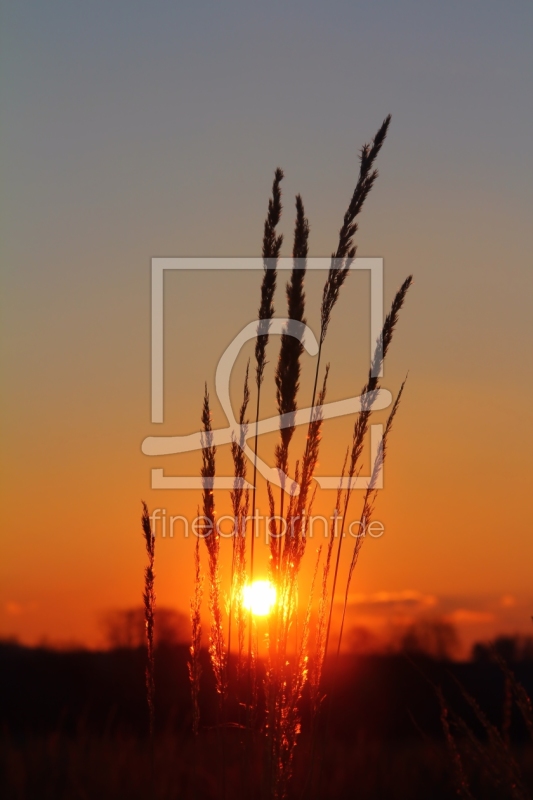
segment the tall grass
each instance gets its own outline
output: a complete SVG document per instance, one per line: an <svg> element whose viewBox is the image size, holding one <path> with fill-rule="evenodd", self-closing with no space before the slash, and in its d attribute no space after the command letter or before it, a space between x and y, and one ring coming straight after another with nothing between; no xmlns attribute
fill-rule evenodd
<svg viewBox="0 0 533 800"><path fill-rule="evenodd" d="M391 116L387 117L371 142L361 149L357 182L343 219L322 293L320 312L320 329L308 427L304 450L295 459L290 452L300 391L302 344L291 332L291 323L305 323L305 283L310 228L300 195L296 197L296 216L292 246L293 268L286 288L287 316L290 321L282 333L274 378L277 410L290 425L281 427L273 458L280 477L281 489L278 502L270 485L266 485L270 512L269 545L269 577L276 590L276 602L269 616L266 654L262 664L257 661L252 613L246 614L243 603L245 583L254 579L255 512L257 496L258 428L277 278L277 265L284 237L277 232L282 210L281 193L282 169L276 169L264 227L262 254L264 269L261 287L255 355L255 423L251 525L247 521L251 497L245 486L247 466L243 451L249 423L247 412L250 401L249 366L245 376L238 431L231 445L235 479L231 499L234 521L226 626L220 585L221 565L220 538L216 528L214 486L216 463L207 386L202 407L202 513L204 517L210 623L209 652L220 708L226 707L226 720L231 711L228 695L233 695L248 709L245 726L251 743L253 733L262 753L260 762L253 761L254 787L247 787L251 797L286 798L290 793L294 756L302 724L302 696L307 687L311 699L313 731L323 695L322 676L331 633L331 622L336 595L344 526L339 537L336 518L346 518L360 464L373 406L379 390L378 375L392 339L398 316L411 282L410 276L398 290L378 341L362 396L362 405L345 458L327 547L312 554L312 587L304 604L305 612L298 628L299 584L308 544L308 524L316 491L314 477L320 451L323 417L330 365L322 366L323 347L337 301L357 251L353 240L358 228L358 217L378 176L374 164L386 138ZM201 597L200 550L197 542L195 553L195 594L191 603L192 635L189 669L193 707L193 727L195 734L201 730L198 699L199 689L200 607ZM402 384L388 420L363 503L362 520L371 515L390 431L404 390ZM350 586L363 538L356 540L345 589L341 631L336 647L339 652ZM244 656L246 629L248 634L248 657ZM232 672L230 658L235 660L238 669ZM253 754L247 751L251 774Z"/></svg>
<svg viewBox="0 0 533 800"><path fill-rule="evenodd" d="M331 633L331 621L336 592L343 528L339 539L332 586L330 580L335 533L332 529L322 570L316 629L313 637L311 627L315 583L321 558L321 547L315 557L312 584L301 629L297 631L299 599L298 586L307 544L307 526L314 498L313 481L319 454L322 428L322 407L326 398L329 365L322 369L321 356L332 314L356 253L354 242L358 217L378 175L373 166L385 139L391 119L387 117L371 143L363 146L357 183L341 226L322 294L319 345L311 402L312 410L303 454L295 461L291 479L290 450L300 387L302 344L289 330L289 322L282 335L275 373L276 402L279 414L289 420L289 426L280 428L280 441L273 452L281 483L278 515L271 485L267 486L271 518L278 516L279 524L270 519L270 579L276 589L276 603L269 617L267 651L263 678L256 684L252 616L248 620L248 671L250 675L248 702L255 706L246 723L259 731L265 752L264 773L261 783L264 796L283 799L289 792L295 748L301 728L301 700L305 686L309 683L315 712L319 705L322 670ZM283 239L277 231L282 209L280 184L284 174L279 168L275 174L264 230L263 247L264 271L261 289L255 357L256 396L252 512L256 502L258 437L257 430L277 278L277 264ZM221 617L220 588L220 546L214 523L214 499L210 481L215 477L215 449L212 444L207 388L203 407L204 447L202 457L203 513L213 524L213 530L206 538L210 592L211 631L210 654L218 694L225 695L225 647ZM245 669L242 650L244 624L243 595L246 568L244 544L249 497L242 487L247 470L240 445L244 442L249 395L247 371L239 421L242 442L232 442L235 484L231 497L234 519L228 630L228 651L231 647L232 617L239 631L237 654L238 674ZM346 517L374 403L380 386L377 377L392 339L398 316L411 282L409 277L398 291L378 342L362 397L362 410L358 417L343 469L349 479L347 487L338 487L335 515ZM294 266L286 288L287 318L305 323L305 279L310 230L301 196L297 196L292 254ZM389 433L402 395L402 386L391 411L364 499L363 520L371 515L378 478L384 461ZM338 651L340 646L352 575L363 539L357 539L352 557L346 589ZM248 579L254 579L255 513L250 528ZM259 715L257 706L263 704L263 712Z"/></svg>
<svg viewBox="0 0 533 800"><path fill-rule="evenodd" d="M224 697L227 689L226 674L226 651L223 627L223 612L220 581L220 536L216 525L215 506L213 487L216 469L216 447L213 442L209 396L206 384L202 412L202 422L203 426L202 441L202 463L201 474L203 481L203 520L204 524L203 537L206 545L208 558L209 606L211 622L209 644L209 652L215 678L216 690L220 698Z"/></svg>
<svg viewBox="0 0 533 800"><path fill-rule="evenodd" d="M143 510L141 519L143 533L148 559L148 563L145 569L145 585L143 597L144 606L147 648L147 661L145 674L146 690L149 715L149 726L150 736L153 742L155 727L155 709L154 698L155 690L154 667L155 584L154 564L155 560L155 535L151 528L151 523L147 504L142 502Z"/></svg>
<svg viewBox="0 0 533 800"><path fill-rule="evenodd" d="M361 393L361 411L354 425L348 471L348 485L344 495L344 501L340 532L338 540L337 553L333 582L332 594L325 646L326 653L330 635L333 606L336 590L342 544L344 539L345 526L354 487L354 480L357 476L373 406L379 387L378 376L390 345L398 319L399 313L404 303L406 295L412 283L412 277L408 276L396 294L390 311L385 320L382 331L377 342L367 381ZM385 459L386 443L399 403L403 389L402 385L388 420L383 438L380 444L373 468L371 478L366 493L360 521L366 525L371 511L371 502L375 495L375 487ZM356 542L346 589L347 598L352 575L363 538L359 537ZM340 649L343 627L339 637L338 652Z"/></svg>
<svg viewBox="0 0 533 800"><path fill-rule="evenodd" d="M446 700L441 687L433 684L440 706L442 726L453 770L453 778L457 795L465 800L473 800L474 795L468 773L472 773L472 765L477 766L489 786L495 789L502 798L507 797L517 800L530 800L531 796L523 770L517 761L516 750L512 745L510 733L513 708L514 704L521 715L531 741L533 741L533 708L531 699L508 665L493 648L492 657L504 675L504 697L501 729L489 719L476 700L455 677L455 681L466 706L483 735L479 736L461 714L454 710Z"/></svg>
<svg viewBox="0 0 533 800"><path fill-rule="evenodd" d="M190 657L188 664L189 678L191 687L192 707L192 726L194 735L198 736L200 720L199 699L201 668L200 661L201 639L201 607L203 591L203 579L200 566L200 538L196 542L194 559L195 563L195 591L190 603L190 607L192 631L191 644L189 649Z"/></svg>

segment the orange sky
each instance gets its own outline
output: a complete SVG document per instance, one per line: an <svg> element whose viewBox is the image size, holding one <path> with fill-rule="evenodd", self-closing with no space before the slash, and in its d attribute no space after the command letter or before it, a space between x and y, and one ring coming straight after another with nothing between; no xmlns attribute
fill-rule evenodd
<svg viewBox="0 0 533 800"><path fill-rule="evenodd" d="M212 388L214 427L226 424L212 387L214 368L230 332L251 316L248 308L231 300L238 297L238 283L258 290L260 274L225 276L230 292L223 309L223 333L191 354L187 344L199 323L188 318L189 334L181 339L168 324L166 421L161 427L149 424L149 371L147 361L147 309L130 327L144 371L132 370L124 348L123 378L114 378L112 369L101 389L89 361L73 358L70 368L79 379L54 391L54 374L18 409L12 408L8 437L10 501L5 507L10 536L3 538L2 633L33 644L45 639L53 643L80 642L95 646L102 642L101 620L107 609L139 605L145 556L139 523L141 496L153 508L192 519L201 500L199 492L150 490L150 467L163 467L166 474L199 474L200 453L149 459L139 451L144 436L197 431L204 375ZM393 635L396 628L420 617L443 617L455 623L464 642L502 630L529 631L531 541L527 534L529 503L527 491L529 456L511 424L496 449L493 444L496 411L510 407L504 386L490 388L480 380L439 379L423 361L429 343L423 333L423 281L416 281L404 308L382 383L395 394L408 367L410 372L404 398L391 439L383 489L379 493L374 517L385 526L383 537L366 541L352 586L351 625L370 627L385 639ZM359 393L368 356L367 283L362 273L351 277L336 308L324 356L332 362L329 401ZM178 525L176 537L157 540L157 602L186 612L192 588L193 537L186 539ZM326 421L318 472L326 476L338 472L354 418ZM201 281L205 281L204 312L210 320L209 337L215 330L219 294L202 275L189 280L192 304ZM309 323L316 315L323 273L308 280ZM314 513L331 516L335 491L319 491ZM301 589L304 597L320 535L309 545ZM232 392L237 406L247 350L234 367ZM274 413L271 362L265 384L263 415ZM310 395L313 358L305 356L301 395ZM270 464L277 434L261 437L260 453ZM526 416L526 394L514 392L512 417ZM258 543L257 578L266 575L266 549L263 537ZM227 445L218 451L219 474L232 474ZM228 492L220 491L216 497L218 514L229 512ZM230 541L223 543L223 577L228 580ZM259 511L267 513L263 480L259 492ZM302 447L302 431L294 437L293 455ZM269 353L274 363L278 343L272 336ZM360 491L352 503L354 520L360 508ZM343 543L345 575L351 547ZM377 412L373 422L384 422L387 412ZM168 308L176 301L170 285ZM96 344L87 342L85 357ZM121 341L126 342L126 331L118 331ZM64 364L54 363L59 374ZM105 375L106 363L97 368Z"/></svg>
<svg viewBox="0 0 533 800"><path fill-rule="evenodd" d="M285 256L290 253L294 195L301 191L311 226L310 255L330 254L355 181L358 150L391 110L391 131L379 159L380 176L361 217L357 255L385 258L385 308L407 273L415 277L386 365L383 385L395 395L408 369L409 379L392 437L375 516L386 526L382 539L366 542L353 583L349 624L370 626L383 636L419 616L445 617L455 624L465 644L501 631L530 633L533 596L531 369L531 182L524 166L531 109L525 62L531 58L526 10L512 17L495 5L483 14L452 4L415 14L377 5L363 12L334 6L302 18L291 7L267 16L253 8L227 17L214 7L208 21L193 9L185 24L174 8L135 15L115 6L94 16L80 8L5 12L2 80L4 171L2 249L2 532L0 540L0 636L31 642L101 644L101 620L107 609L140 605L144 559L139 520L141 499L172 514L194 514L200 493L151 490L151 466L175 475L199 472L200 454L149 459L140 450L145 436L197 431L205 380L213 393L215 367L224 348L258 310L259 274L170 274L166 279L165 424L150 423L150 259L155 256L248 256L260 253L264 215L274 167L283 166ZM358 395L369 364L368 276L359 272L345 285L328 334L323 362L332 361L328 400ZM192 585L192 539L157 540L158 603L187 611ZM341 464L353 419L327 422L318 472L333 475ZM312 275L307 282L309 324L316 332L323 275ZM271 340L263 413L274 413L273 376L278 343ZM247 351L242 352L232 377L232 395L237 406ZM310 398L313 363L306 355L300 397ZM316 511L331 514L335 492L317 495ZM266 44L284 30L274 65ZM271 461L273 434L261 440L260 453ZM226 424L217 402L213 402L214 425ZM228 462L228 448L220 448L220 469ZM275 311L285 313L280 285Z"/></svg>

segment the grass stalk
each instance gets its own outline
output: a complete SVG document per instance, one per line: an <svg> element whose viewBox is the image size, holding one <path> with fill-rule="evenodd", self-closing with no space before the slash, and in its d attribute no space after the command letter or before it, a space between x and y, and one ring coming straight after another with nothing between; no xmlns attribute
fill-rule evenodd
<svg viewBox="0 0 533 800"><path fill-rule="evenodd" d="M145 575L143 599L147 649L147 658L145 672L145 681L149 720L150 758L151 780L152 792L155 792L155 673L154 650L155 602L155 573L154 569L155 557L155 534L152 530L148 507L143 500L141 518L143 534L148 558L148 563L145 569Z"/></svg>
<svg viewBox="0 0 533 800"><path fill-rule="evenodd" d="M202 462L201 475L203 483L203 510L204 524L206 532L203 537L205 542L208 555L209 605L211 620L209 651L215 679L217 693L221 700L226 694L226 657L223 630L223 615L220 586L220 537L217 529L213 486L216 470L215 458L216 454L216 447L213 443L213 438L210 409L209 396L206 385L202 411Z"/></svg>
<svg viewBox="0 0 533 800"><path fill-rule="evenodd" d="M239 675L242 670L242 643L244 619L243 614L243 600L242 595L246 578L245 543L245 521L248 513L249 493L244 485L247 473L247 463L244 453L248 424L246 420L246 414L250 396L249 387L249 362L246 369L243 393L243 398L239 413L239 441L234 436L231 446L231 450L234 467L234 487L230 495L234 521L232 543L232 569L231 573L228 629L228 660L231 650L232 621L235 608L237 612L238 644L238 654L237 669Z"/></svg>
<svg viewBox="0 0 533 800"><path fill-rule="evenodd" d="M142 502L143 509L141 518L143 534L145 541L148 563L145 569L145 577L143 598L147 648L147 661L145 673L146 692L149 715L149 732L152 743L155 735L155 708L154 701L155 689L154 666L154 634L155 612L155 574L154 570L155 554L155 535L152 530L149 512L146 503Z"/></svg>
<svg viewBox="0 0 533 800"><path fill-rule="evenodd" d="M332 616L339 570L341 550L344 537L344 530L350 502L358 472L361 457L372 411L372 407L380 387L378 376L391 343L396 325L408 291L412 283L412 276L408 276L397 291L377 342L367 381L361 393L361 411L354 425L348 473L348 485L344 495L343 515L341 521L341 527L338 542L325 645L325 656L327 653L330 637Z"/></svg>
<svg viewBox="0 0 533 800"><path fill-rule="evenodd" d="M275 377L277 406L280 417L286 415L293 421L296 413L301 367L300 360L304 349L302 342L291 334L289 326L293 322L305 323L304 313L305 303L304 281L307 263L309 231L309 224L306 217L302 200L299 194L296 198L296 217L293 247L293 269L286 290L289 323L282 334L279 357ZM288 461L289 447L295 428L293 424L280 428L280 442L275 449L275 459L282 483L280 494L280 519L283 519L285 487L288 476ZM281 550L281 541L277 550Z"/></svg>
<svg viewBox="0 0 533 800"><path fill-rule="evenodd" d="M388 439L401 399L404 389L406 380L403 381L388 418L382 439L379 445L368 486L365 492L362 514L360 520L366 528L368 522L371 518L375 496L377 491L376 487L378 479L383 467L387 450ZM355 543L346 584L337 651L337 661L339 657L351 582L364 537L360 534Z"/></svg>
<svg viewBox="0 0 533 800"><path fill-rule="evenodd" d="M200 541L198 537L196 541L194 561L195 569L194 595L190 604L191 627L192 629L191 644L189 649L190 657L188 664L189 678L190 682L193 713L193 733L196 738L199 732L200 715L199 704L199 694L201 670L200 660L201 640L201 607L203 592L203 580L200 567Z"/></svg>
<svg viewBox="0 0 533 800"><path fill-rule="evenodd" d="M252 500L252 522L250 556L250 582L253 582L254 568L254 547L256 535L255 524L256 487L257 481L258 428L260 409L260 397L266 363L266 349L269 338L270 323L274 313L273 299L276 287L277 275L277 264L284 236L276 234L276 229L280 219L282 209L280 183L284 176L282 169L276 168L272 189L272 196L269 201L267 216L265 220L262 253L264 268L263 279L261 289L261 300L258 315L258 332L255 349L256 363L256 382L257 394L255 424L253 477ZM250 613L249 648L249 668L251 668L252 642L251 611Z"/></svg>

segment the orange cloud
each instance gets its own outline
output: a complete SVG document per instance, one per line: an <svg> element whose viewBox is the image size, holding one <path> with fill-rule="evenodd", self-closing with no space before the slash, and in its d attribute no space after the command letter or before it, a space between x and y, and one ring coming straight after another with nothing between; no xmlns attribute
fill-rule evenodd
<svg viewBox="0 0 533 800"><path fill-rule="evenodd" d="M432 607L436 605L439 600L434 595L424 594L418 591L410 590L404 590L400 591L382 591L369 594L358 593L351 597L351 602L356 605L382 608L386 606L390 607L394 606L425 607Z"/></svg>
<svg viewBox="0 0 533 800"><path fill-rule="evenodd" d="M446 621L456 624L472 624L493 622L495 618L494 614L487 612L471 610L469 609L460 608L455 610L446 616Z"/></svg>
<svg viewBox="0 0 533 800"><path fill-rule="evenodd" d="M517 602L516 598L513 595L508 594L501 596L500 604L502 608L511 608L515 606Z"/></svg>
<svg viewBox="0 0 533 800"><path fill-rule="evenodd" d="M5 610L7 615L12 616L18 616L23 613L23 609L21 604L15 601L7 601L5 604Z"/></svg>

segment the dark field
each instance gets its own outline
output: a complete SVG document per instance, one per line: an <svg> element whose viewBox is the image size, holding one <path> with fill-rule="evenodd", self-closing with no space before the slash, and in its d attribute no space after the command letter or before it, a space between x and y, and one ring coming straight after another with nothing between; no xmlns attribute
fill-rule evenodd
<svg viewBox="0 0 533 800"><path fill-rule="evenodd" d="M57 652L2 644L0 651L1 797L37 800L71 798L207 798L264 797L263 782L267 767L263 761L259 718L253 740L244 727L244 712L234 698L228 700L225 720L218 724L207 661L203 675L202 728L196 743L190 733L191 717L186 662L188 649L183 646L161 647L157 653L156 735L152 762L144 686L145 655L142 649L105 652ZM521 717L516 708L506 717L505 680L499 666L485 660L474 663L444 663L421 657L413 660L400 655L347 657L337 666L335 683L324 704L319 729L311 744L304 701L302 735L298 744L293 785L293 798L436 798L455 798L456 764L443 734L440 707L435 687L441 685L448 710L466 725L456 735L473 796L483 798L519 797L506 760L462 694L463 688L475 698L486 717L500 727L520 770L525 787L533 787L533 752ZM513 672L530 694L533 687L533 664L525 662L513 666Z"/></svg>

